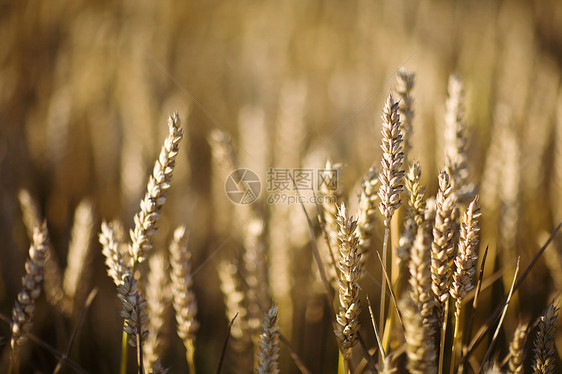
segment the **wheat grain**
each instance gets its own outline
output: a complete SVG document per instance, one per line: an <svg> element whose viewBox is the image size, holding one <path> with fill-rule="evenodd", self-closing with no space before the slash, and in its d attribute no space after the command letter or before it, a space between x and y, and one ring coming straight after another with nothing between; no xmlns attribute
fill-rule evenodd
<svg viewBox="0 0 562 374"><path fill-rule="evenodd" d="M257 372L260 374L278 374L279 372L278 364L279 356L279 339L277 306L272 306L264 318L262 327L263 331L259 341L260 351L258 354L259 361L259 366Z"/></svg>
<svg viewBox="0 0 562 374"><path fill-rule="evenodd" d="M17 297L17 300L12 311L12 317L11 330L12 334L10 343L12 350L13 358L17 361L18 351L27 339L26 335L32 327L35 308L35 301L39 297L41 290L41 282L43 281L45 260L47 249L49 245L49 238L45 222L34 229L32 243L29 249L29 257L25 264L25 274L22 278L22 288Z"/></svg>
<svg viewBox="0 0 562 374"><path fill-rule="evenodd" d="M156 232L161 209L166 199L167 193L170 187L172 175L175 165L175 161L179 148L179 144L183 136L183 131L180 126L181 124L178 114L174 113L168 120L169 133L165 140L147 185L147 191L143 199L140 204L140 210L134 217L135 228L130 231L131 242L130 251L134 266L144 261L146 252L151 250L152 246L151 239L152 235Z"/></svg>
<svg viewBox="0 0 562 374"><path fill-rule="evenodd" d="M533 372L536 374L551 374L555 373L555 327L557 320L557 315L559 308L551 303L540 318L538 326L538 331L534 343Z"/></svg>

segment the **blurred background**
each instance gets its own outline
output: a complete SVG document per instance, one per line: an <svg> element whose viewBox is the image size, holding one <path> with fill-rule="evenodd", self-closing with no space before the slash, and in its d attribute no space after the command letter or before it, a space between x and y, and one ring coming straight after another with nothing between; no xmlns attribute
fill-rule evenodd
<svg viewBox="0 0 562 374"><path fill-rule="evenodd" d="M8 317L19 290L29 243L17 197L19 189L28 189L46 219L60 268L65 267L75 209L83 198L92 201L95 219L89 277L82 277L85 289L100 288L70 356L89 372L108 373L117 371L121 338L118 300L105 268L97 235L102 220L120 219L130 229L149 175L167 131L167 116L177 110L185 128L172 186L154 246L164 250L176 225L188 225L201 330L198 335L196 360L201 372L215 371L228 324L216 264L241 250L245 229L244 213L223 192L226 175L217 168L209 135L216 129L229 133L240 166L254 169L265 185L267 168L322 168L328 158L342 164L344 194L354 207L360 181L380 158L380 114L386 98L395 88L397 70L402 66L415 73L413 147L408 159L420 159L429 196L436 194L436 176L444 163L443 130L448 76L456 72L465 80L470 179L479 185L483 215L483 245L508 253L497 267L513 267L517 254L526 265L562 217L562 94L560 89L562 61L562 2L554 0L526 1L285 1L281 2L235 1L58 1L54 2L2 1L0 8L0 311ZM281 328L314 373L335 368L336 346L328 323L316 323L314 307L304 290L294 290L292 282L310 279L311 254L301 206L267 205L264 191L256 203L268 218L267 246L273 253L281 245L294 250L292 277L278 275L279 268L269 267L274 302L290 295L288 325L283 325L284 313L280 314ZM520 291L521 304L508 313L508 320L533 319L562 288L562 256L551 247L552 261L541 261ZM74 323L41 298L33 331L58 350L64 350ZM185 371L181 342L172 333L162 361L173 372ZM56 361L48 352L33 345L31 353L36 371L51 371ZM9 349L9 324L0 321L4 363ZM318 353L309 346L320 338L329 341ZM285 359L284 373L297 370L289 359ZM365 288L378 289L374 281Z"/></svg>

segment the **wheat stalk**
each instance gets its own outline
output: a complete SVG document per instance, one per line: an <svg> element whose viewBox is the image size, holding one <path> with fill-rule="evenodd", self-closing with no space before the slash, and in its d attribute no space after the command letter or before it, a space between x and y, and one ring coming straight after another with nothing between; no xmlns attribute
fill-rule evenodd
<svg viewBox="0 0 562 374"><path fill-rule="evenodd" d="M557 315L559 308L553 304L550 304L547 308L539 320L537 335L534 342L533 373L536 374L551 374L555 373L555 327L557 320Z"/></svg>
<svg viewBox="0 0 562 374"><path fill-rule="evenodd" d="M260 374L278 374L279 372L278 364L279 356L279 331L278 323L277 306L272 306L264 318L262 327L263 331L259 341L260 349L258 356L260 363L257 372Z"/></svg>
<svg viewBox="0 0 562 374"><path fill-rule="evenodd" d="M151 239L152 235L156 232L161 209L166 199L167 193L170 187L172 175L175 165L175 161L179 148L179 144L183 136L183 131L181 128L181 123L178 115L175 112L169 119L168 123L169 131L168 135L165 140L147 185L147 191L140 203L140 210L134 217L135 228L130 231L131 245L129 250L133 261L133 267L145 260L146 252L151 250L152 246Z"/></svg>

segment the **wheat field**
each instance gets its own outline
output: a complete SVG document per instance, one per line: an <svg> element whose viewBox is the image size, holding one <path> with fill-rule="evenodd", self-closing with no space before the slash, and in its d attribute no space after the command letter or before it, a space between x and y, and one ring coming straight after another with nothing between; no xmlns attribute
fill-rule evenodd
<svg viewBox="0 0 562 374"><path fill-rule="evenodd" d="M63 1L48 3L3 1L0 10L0 303L0 373L428 373L561 373L562 334L558 320L562 279L562 4L558 1L336 1L235 2Z"/></svg>

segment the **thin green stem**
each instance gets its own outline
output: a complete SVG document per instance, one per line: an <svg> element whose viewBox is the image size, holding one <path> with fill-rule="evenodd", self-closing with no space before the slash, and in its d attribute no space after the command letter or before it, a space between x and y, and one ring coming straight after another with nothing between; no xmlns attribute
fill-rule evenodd
<svg viewBox="0 0 562 374"><path fill-rule="evenodd" d="M120 374L126 374L127 372L127 366L128 346L128 335L123 328L122 339L121 355L120 370ZM125 320L123 323L124 323L125 326Z"/></svg>

